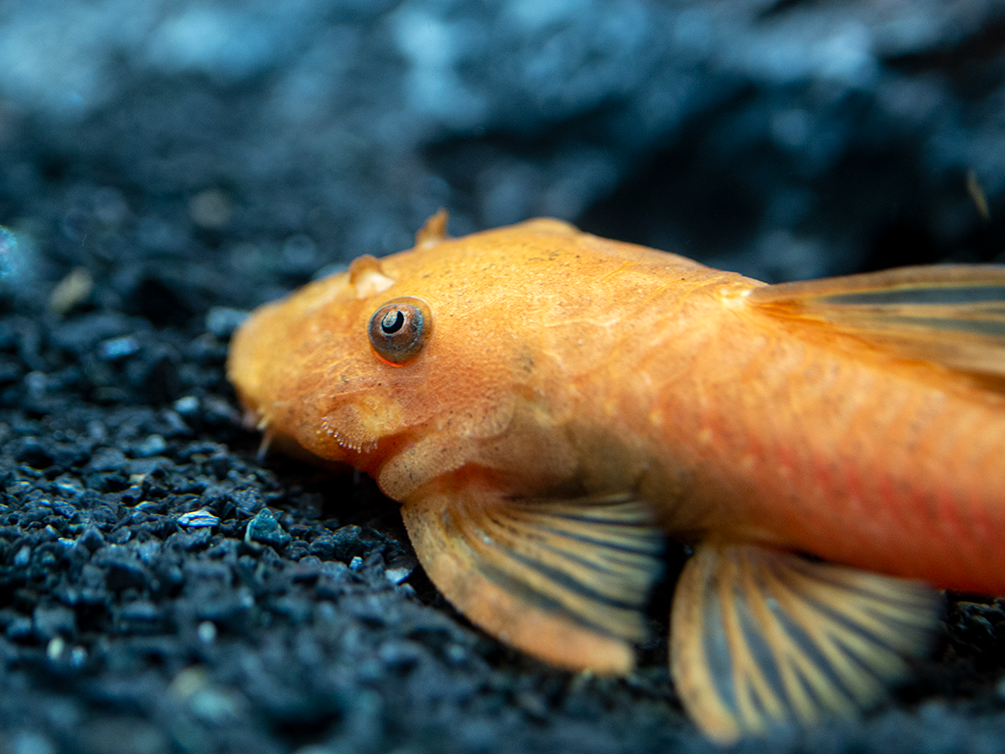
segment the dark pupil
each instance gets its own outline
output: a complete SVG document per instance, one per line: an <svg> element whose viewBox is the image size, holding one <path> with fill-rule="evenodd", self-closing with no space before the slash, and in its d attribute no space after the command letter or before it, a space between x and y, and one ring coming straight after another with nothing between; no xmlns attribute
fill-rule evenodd
<svg viewBox="0 0 1005 754"><path fill-rule="evenodd" d="M388 311L382 319L380 325L383 332L389 335L396 333L401 329L404 323L404 315L398 310Z"/></svg>

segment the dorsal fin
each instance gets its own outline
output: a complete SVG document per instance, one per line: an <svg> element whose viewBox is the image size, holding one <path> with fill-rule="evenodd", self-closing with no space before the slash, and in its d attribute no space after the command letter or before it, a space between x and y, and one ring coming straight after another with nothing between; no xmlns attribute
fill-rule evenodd
<svg viewBox="0 0 1005 754"><path fill-rule="evenodd" d="M1005 379L1005 266L974 265L909 267L879 272L765 286L751 290L747 299L753 306L777 316L825 324L837 331L854 336L906 358L928 361L961 371Z"/></svg>

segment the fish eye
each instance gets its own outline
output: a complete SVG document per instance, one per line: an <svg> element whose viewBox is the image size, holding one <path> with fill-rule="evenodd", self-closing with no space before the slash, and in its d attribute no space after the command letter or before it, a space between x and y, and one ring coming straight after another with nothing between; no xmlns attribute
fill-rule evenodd
<svg viewBox="0 0 1005 754"><path fill-rule="evenodd" d="M413 297L400 297L387 302L372 315L369 322L368 333L371 346L376 355L383 361L393 366L400 366L414 359L420 352L431 335L432 327L432 318L428 305L420 299Z"/></svg>

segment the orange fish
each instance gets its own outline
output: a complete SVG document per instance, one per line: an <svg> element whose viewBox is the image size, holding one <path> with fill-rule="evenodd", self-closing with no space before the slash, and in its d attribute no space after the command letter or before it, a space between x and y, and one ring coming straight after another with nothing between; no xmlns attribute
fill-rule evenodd
<svg viewBox="0 0 1005 754"><path fill-rule="evenodd" d="M400 502L409 537L431 580L462 613L501 641L565 668L622 674L633 669L633 643L644 637L647 594L661 573L661 544L667 535L694 548L676 587L671 613L670 667L685 709L709 736L724 743L787 722L811 724L827 715L855 715L905 673L905 656L925 652L941 606L931 587L1005 594L1005 267L926 267L772 286L671 254L591 236L555 219L540 219L452 240L441 211L418 234L415 248L378 260L371 256L254 313L233 340L227 370L241 400L271 445L325 462L345 462L373 476L386 494Z"/></svg>

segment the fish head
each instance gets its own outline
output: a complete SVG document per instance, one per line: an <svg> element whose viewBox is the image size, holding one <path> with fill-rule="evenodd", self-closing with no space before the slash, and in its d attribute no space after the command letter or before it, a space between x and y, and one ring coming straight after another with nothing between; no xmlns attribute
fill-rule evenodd
<svg viewBox="0 0 1005 754"><path fill-rule="evenodd" d="M242 403L269 440L285 450L304 451L325 461L345 461L375 477L385 493L400 500L426 481L471 462L527 480L571 478L578 462L566 436L570 418L577 414L576 393L583 390L582 376L621 362L609 354L652 326L650 296L666 290L666 279L706 274L707 268L683 257L596 238L564 222L545 218L458 238L445 235L446 214L437 214L418 232L416 247L378 260L368 254L354 260L347 271L312 283L280 301L260 307L234 336L227 371Z"/></svg>
<svg viewBox="0 0 1005 754"><path fill-rule="evenodd" d="M517 392L533 390L533 333L521 326L544 306L549 282L541 279L547 256L580 232L558 220L537 220L507 229L450 240L443 231L444 216L435 216L418 235L415 248L377 260L368 254L354 260L347 271L313 282L284 299L258 308L234 335L228 359L228 375L251 419L275 446L330 462L345 461L376 476L388 493L400 498L403 484L415 485L448 467L461 465L473 442L501 433L511 421ZM376 473L393 455L411 459L403 469L400 460L393 473Z"/></svg>
<svg viewBox="0 0 1005 754"><path fill-rule="evenodd" d="M428 416L425 399L421 398L428 369L430 337L433 325L431 308L421 299L385 293L399 282L385 273L380 262L366 254L354 260L347 271L314 282L282 300L259 307L233 337L228 359L228 374L252 423L265 432L268 442L289 450L297 448L325 461L356 461L374 451L377 443L423 423ZM401 304L393 310L403 320L397 330L414 333L410 354L393 353L395 316L376 315L389 301ZM375 343L388 353L382 354L371 341L371 321L377 334L387 335Z"/></svg>

